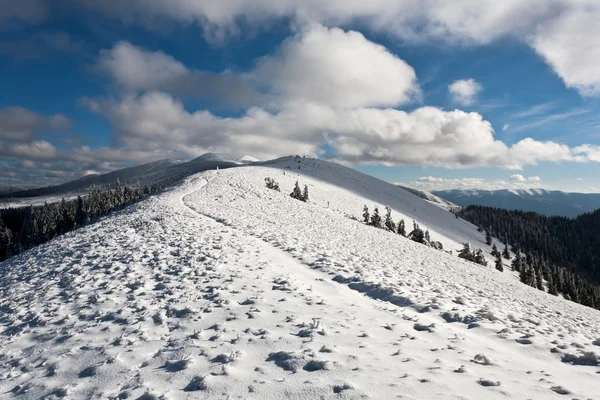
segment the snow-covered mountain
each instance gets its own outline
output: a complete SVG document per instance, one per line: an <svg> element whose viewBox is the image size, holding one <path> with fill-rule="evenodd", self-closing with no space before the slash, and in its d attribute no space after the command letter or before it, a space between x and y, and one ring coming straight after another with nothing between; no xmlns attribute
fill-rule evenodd
<svg viewBox="0 0 600 400"><path fill-rule="evenodd" d="M431 203L439 207L449 211L455 210L459 210L461 207L449 201L424 190L414 188L402 185L397 184L396 186L400 187Z"/></svg>
<svg viewBox="0 0 600 400"><path fill-rule="evenodd" d="M227 168L239 165L236 161L230 161L221 155L213 153L207 153L187 162L167 159L118 170L104 174L92 174L64 184L51 186L8 193L0 197L0 198L11 199L11 201L1 201L0 206L13 206L34 204L42 204L46 201L52 201L61 197L69 197L88 191L90 187L114 184L118 180L125 184L169 184L180 180L192 174L215 168Z"/></svg>
<svg viewBox="0 0 600 400"><path fill-rule="evenodd" d="M583 213L593 211L600 208L600 194L592 193L570 193L559 191L550 191L542 189L497 190L453 189L454 190L432 191L433 194L461 206L478 205L535 212L547 215L554 215L570 217L574 217Z"/></svg>
<svg viewBox="0 0 600 400"><path fill-rule="evenodd" d="M235 160L238 162L243 164L247 164L261 161L249 155L245 155Z"/></svg>
<svg viewBox="0 0 600 400"><path fill-rule="evenodd" d="M87 227L65 235L0 264L0 393L17 399L66 398L339 399L517 399L596 398L600 392L600 312L520 284L514 274L475 264L360 222L363 206L392 206L394 220L404 218L409 228L413 218L448 250L466 240L490 253L482 235L469 223L403 189L339 165L311 159L288 157L279 160L196 174L163 192ZM310 190L308 204L288 196L296 181ZM282 192L265 188L267 176L278 182Z"/></svg>
<svg viewBox="0 0 600 400"><path fill-rule="evenodd" d="M22 188L16 186L6 185L0 185L0 194L10 193L22 190Z"/></svg>

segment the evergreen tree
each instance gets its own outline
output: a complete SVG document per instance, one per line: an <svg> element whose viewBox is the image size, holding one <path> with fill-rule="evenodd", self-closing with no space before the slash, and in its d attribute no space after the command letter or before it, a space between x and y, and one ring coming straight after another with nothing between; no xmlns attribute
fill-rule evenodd
<svg viewBox="0 0 600 400"><path fill-rule="evenodd" d="M467 243L463 243L463 247L459 252L457 257L462 258L470 261L474 261L475 257L474 253L471 250L470 245L467 241Z"/></svg>
<svg viewBox="0 0 600 400"><path fill-rule="evenodd" d="M498 251L496 244L494 244L492 248L492 250L491 255L495 257L501 254Z"/></svg>
<svg viewBox="0 0 600 400"><path fill-rule="evenodd" d="M386 212L384 225L386 229L392 232L396 231L395 230L395 224L391 216L391 208L388 206L386 206Z"/></svg>
<svg viewBox="0 0 600 400"><path fill-rule="evenodd" d="M490 230L491 229L487 229L485 238L487 246L492 244L492 236Z"/></svg>
<svg viewBox="0 0 600 400"><path fill-rule="evenodd" d="M504 269L502 260L501 255L499 252L496 252L495 257L495 267L498 271L503 272Z"/></svg>
<svg viewBox="0 0 600 400"><path fill-rule="evenodd" d="M295 199L301 200L302 196L302 193L298 183L298 181L296 181L295 186L293 190L290 194L291 197Z"/></svg>
<svg viewBox="0 0 600 400"><path fill-rule="evenodd" d="M308 189L307 185L305 185L302 193L301 200L305 202L308 202L309 200L309 196Z"/></svg>
<svg viewBox="0 0 600 400"><path fill-rule="evenodd" d="M397 233L403 236L406 236L406 232L405 223L403 219L402 219L398 222L397 229Z"/></svg>
<svg viewBox="0 0 600 400"><path fill-rule="evenodd" d="M521 270L522 263L522 259L520 251L518 247L516 247L515 250L515 256L511 264L511 268L515 271L520 272Z"/></svg>
<svg viewBox="0 0 600 400"><path fill-rule="evenodd" d="M427 243L431 243L431 239L429 230L426 230L424 234L424 238Z"/></svg>
<svg viewBox="0 0 600 400"><path fill-rule="evenodd" d="M425 234L416 221L413 220L413 231L412 231L408 234L408 238L418 243L424 243L425 241Z"/></svg>
<svg viewBox="0 0 600 400"><path fill-rule="evenodd" d="M370 215L369 210L367 206L368 205L364 205L363 212L362 217L363 215L363 221L365 224L369 224L370 222Z"/></svg>
<svg viewBox="0 0 600 400"><path fill-rule="evenodd" d="M510 260L510 255L508 245L506 239L504 243L504 248L502 254L502 255L505 259Z"/></svg>
<svg viewBox="0 0 600 400"><path fill-rule="evenodd" d="M380 228L382 227L382 220L378 210L378 207L375 207L373 213L371 217L371 225L375 227Z"/></svg>
<svg viewBox="0 0 600 400"><path fill-rule="evenodd" d="M481 265L486 266L487 266L487 261L482 250L483 249L478 249L475 254L474 259L475 262Z"/></svg>

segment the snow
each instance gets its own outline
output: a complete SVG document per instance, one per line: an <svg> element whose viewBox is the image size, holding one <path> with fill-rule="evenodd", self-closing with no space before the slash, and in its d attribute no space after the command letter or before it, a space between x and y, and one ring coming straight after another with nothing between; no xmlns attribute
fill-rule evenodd
<svg viewBox="0 0 600 400"><path fill-rule="evenodd" d="M449 250L466 240L489 251L474 226L400 188L337 165L310 159L285 158L277 161L197 174L171 189L77 231L67 234L0 265L0 394L17 399L61 398L220 399L393 399L524 399L599 398L600 312L549 295L519 283L511 273L501 273L415 243L396 234L366 226L349 217L361 215L363 205L391 205L395 221L403 215L409 229L414 218ZM304 203L288 197L295 180L309 188L310 202ZM283 192L266 189L265 177L275 178Z"/></svg>
<svg viewBox="0 0 600 400"><path fill-rule="evenodd" d="M235 160L238 162L244 164L245 164L257 162L261 161L249 155L245 155Z"/></svg>

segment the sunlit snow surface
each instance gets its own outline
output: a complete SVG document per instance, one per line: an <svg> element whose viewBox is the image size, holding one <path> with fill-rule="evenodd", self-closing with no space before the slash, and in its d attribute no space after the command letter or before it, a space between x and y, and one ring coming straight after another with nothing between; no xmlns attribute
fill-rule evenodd
<svg viewBox="0 0 600 400"><path fill-rule="evenodd" d="M489 251L474 226L402 189L340 166L310 159L287 158L271 163L198 174L172 189L78 231L52 241L0 265L0 398L267 399L519 399L600 398L600 313L520 284L514 274L466 262L455 256L463 240ZM432 250L395 234L360 224L363 205L391 205L395 221L403 217L409 230L414 218L453 254ZM288 196L296 180L309 187L310 203L304 204ZM265 177L276 179L283 192L266 189Z"/></svg>

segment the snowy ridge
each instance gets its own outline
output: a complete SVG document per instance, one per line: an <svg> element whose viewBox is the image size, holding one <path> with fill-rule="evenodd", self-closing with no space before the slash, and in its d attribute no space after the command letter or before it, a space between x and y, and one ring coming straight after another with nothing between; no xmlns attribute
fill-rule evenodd
<svg viewBox="0 0 600 400"><path fill-rule="evenodd" d="M518 282L512 274L473 264L382 230L368 227L348 217L361 215L363 205L392 205L394 220L414 218L448 249L466 239L488 251L475 227L397 187L337 165L309 159L287 158L264 164L196 174L175 187L79 231L70 233L0 265L0 394L21 399L48 397L84 398L305 399L393 399L528 399L596 398L599 391L600 312L546 294ZM296 180L310 189L310 203L302 203L288 196ZM279 182L282 192L267 189L263 180L269 176Z"/></svg>

